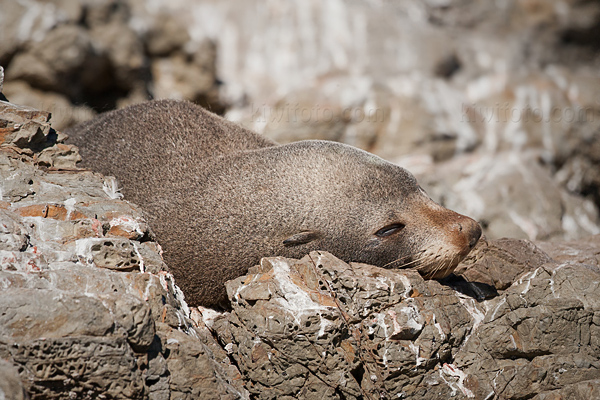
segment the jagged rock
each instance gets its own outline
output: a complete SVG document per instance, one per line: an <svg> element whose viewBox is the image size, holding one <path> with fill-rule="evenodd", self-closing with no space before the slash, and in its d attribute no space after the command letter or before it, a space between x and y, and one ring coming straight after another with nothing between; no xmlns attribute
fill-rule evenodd
<svg viewBox="0 0 600 400"><path fill-rule="evenodd" d="M501 398L530 398L538 394L542 398L551 398L561 393L582 393L576 399L593 398L594 388L589 386L599 379L599 366L600 344L598 340L600 329L597 319L600 300L598 289L600 270L575 262L567 264L548 263L524 275L500 296L486 303L483 318L455 359L455 364L464 370L467 385L477 399L495 395ZM598 245L600 236L595 236L593 240Z"/></svg>
<svg viewBox="0 0 600 400"><path fill-rule="evenodd" d="M160 249L137 207L122 200L114 180L88 171L74 168L76 149L59 143L65 136L50 129L47 113L0 102L0 122L12 128L0 148L0 358L13 364L18 372L8 371L0 364L0 389L6 398L23 399L27 392L32 399L92 399L96 398L143 399L248 398L239 378L239 372L203 325L196 325L190 318L190 312L160 255Z"/></svg>
<svg viewBox="0 0 600 400"><path fill-rule="evenodd" d="M147 100L151 95L166 97L178 96L211 107L221 113L225 105L219 98L215 67L215 49L211 41L204 37L190 37L191 27L183 24L167 13L156 15L150 12L155 7L136 0L105 0L86 2L64 0L48 3L42 0L31 0L26 4L2 0L0 6L5 12L0 22L0 33L3 39L0 49L0 64L7 68L7 97L15 96L15 101L54 111L59 117L55 128L62 129L92 117L90 110L103 111ZM170 55L184 56L184 62L169 59Z"/></svg>
<svg viewBox="0 0 600 400"><path fill-rule="evenodd" d="M146 39L146 47L148 52L153 56L164 57L181 50L190 39L188 31L178 20L171 16L167 16L162 18L158 18L147 34Z"/></svg>
<svg viewBox="0 0 600 400"><path fill-rule="evenodd" d="M596 321L600 306L598 291L600 270L575 261L560 265L530 242L505 239L490 242L476 250L462 278L449 279L442 284L436 281L424 281L416 272L404 270L396 271L358 264L347 264L326 253L314 252L302 259L268 258L250 270L248 275L226 283L233 310L229 315L215 321L213 328L239 367L249 391L258 399L327 398L481 399L556 398L562 393L576 399L593 398L600 375L600 324ZM486 298L477 296L485 282L490 282L493 295ZM600 235L589 240L596 245L600 244Z"/></svg>
<svg viewBox="0 0 600 400"><path fill-rule="evenodd" d="M36 87L60 92L73 89L73 85L69 85L69 80L81 73L86 67L86 63L93 55L92 43L88 33L82 28L71 25L60 25L48 32L40 42L32 43L26 52L17 54L7 68L7 79L15 80L20 79L30 83Z"/></svg>
<svg viewBox="0 0 600 400"><path fill-rule="evenodd" d="M511 285L521 276L530 270L538 268L552 261L550 257L531 242L527 240L504 239L489 242L484 239L479 242L475 249L460 265L454 273L463 277L468 281L474 284L484 284L499 290L507 289Z"/></svg>
<svg viewBox="0 0 600 400"><path fill-rule="evenodd" d="M52 125L56 130L60 131L72 125L91 119L96 113L90 108L84 105L72 105L67 96L58 93L33 89L27 82L16 80L5 83L3 94L14 104L26 104L30 107L41 110L48 110L52 116Z"/></svg>
<svg viewBox="0 0 600 400"><path fill-rule="evenodd" d="M50 126L48 122L50 115L48 112L38 111L28 107L18 106L14 106L4 101L0 101L0 145L9 146L22 149L38 149L43 146L50 140L48 137L51 132Z"/></svg>

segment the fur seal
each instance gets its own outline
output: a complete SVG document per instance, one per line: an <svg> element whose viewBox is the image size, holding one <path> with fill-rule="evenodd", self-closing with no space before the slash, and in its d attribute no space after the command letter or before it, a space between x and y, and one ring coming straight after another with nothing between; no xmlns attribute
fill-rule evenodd
<svg viewBox="0 0 600 400"><path fill-rule="evenodd" d="M70 141L79 147L85 165L104 174L117 176L126 198L141 206L164 251L164 257L191 306L199 305L217 307L227 304L224 282L242 275L262 257L277 256L299 258L314 250L325 250L348 262L361 262L387 268L411 267L419 271L426 279L436 279L448 276L476 244L481 234L481 228L474 220L442 207L430 199L408 171L360 149L334 142L310 140L280 145L186 101L161 100L147 102L104 114L67 132Z"/></svg>

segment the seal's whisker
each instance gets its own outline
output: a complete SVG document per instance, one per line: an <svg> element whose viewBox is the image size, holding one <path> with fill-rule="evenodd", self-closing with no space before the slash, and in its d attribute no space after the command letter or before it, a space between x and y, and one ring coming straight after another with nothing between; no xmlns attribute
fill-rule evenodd
<svg viewBox="0 0 600 400"><path fill-rule="evenodd" d="M408 258L412 257L418 254L422 254L424 252L420 252L415 254L410 254L406 256L395 259L395 260L384 265L383 268L385 268L397 263L401 262ZM425 256L418 258L415 259L405 264L403 264L395 268L403 268L408 265L425 260L430 256L426 255Z"/></svg>
<svg viewBox="0 0 600 400"><path fill-rule="evenodd" d="M423 253L423 251L421 251L418 253L411 254L401 257L400 257L382 266L382 268L387 268L391 266L396 263L400 262L406 259L414 256Z"/></svg>
<svg viewBox="0 0 600 400"><path fill-rule="evenodd" d="M414 264L418 262L422 262L423 260L427 260L431 259L431 255L427 255L409 262L401 265L396 268L404 268L412 264Z"/></svg>

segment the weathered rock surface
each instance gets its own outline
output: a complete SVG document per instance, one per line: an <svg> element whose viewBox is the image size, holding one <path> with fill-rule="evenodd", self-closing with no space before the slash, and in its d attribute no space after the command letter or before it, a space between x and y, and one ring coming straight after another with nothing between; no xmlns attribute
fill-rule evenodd
<svg viewBox="0 0 600 400"><path fill-rule="evenodd" d="M481 244L462 269L462 276L441 282L424 280L415 272L386 270L368 265L347 264L326 253L314 252L302 259L266 258L246 276L230 282L226 285L234 310L212 326L240 369L249 391L257 399L329 398L334 399L526 399L591 399L597 397L600 380L600 270L597 265L600 235L589 239L587 256L595 259L596 266L587 264L580 258L558 263L530 242L507 239ZM561 250L555 256L567 256Z"/></svg>
<svg viewBox="0 0 600 400"><path fill-rule="evenodd" d="M206 310L188 309L164 262L140 209L121 198L115 179L77 168L78 149L61 143L65 136L51 128L48 113L0 101L0 394L7 399L295 399L555 399L597 399L600 380L600 234L573 242L539 242L511 239L481 241L452 277L442 281L425 281L412 270L388 270L362 264L346 264L327 253L313 252L300 260L265 258L245 276L227 283L232 312L220 314Z"/></svg>
<svg viewBox="0 0 600 400"><path fill-rule="evenodd" d="M55 128L62 129L91 118L98 111L104 111L142 101L152 97L187 98L222 112L223 106L219 99L215 68L215 52L208 38L198 46L185 46L190 40L186 27L178 23L175 19L147 13L144 2L133 0L107 0L84 2L67 0L52 2L34 0L22 2L1 0L0 7L3 11L0 21L0 64L6 68L6 82L4 93L13 101L53 112Z"/></svg>
<svg viewBox="0 0 600 400"><path fill-rule="evenodd" d="M8 399L24 399L27 392L32 399L143 399L247 398L236 368L205 328L192 321L182 296L160 255L160 249L137 207L120 198L114 179L76 168L79 157L76 148L62 144L64 136L50 128L48 113L0 101L0 360L7 360L0 365L0 397Z"/></svg>

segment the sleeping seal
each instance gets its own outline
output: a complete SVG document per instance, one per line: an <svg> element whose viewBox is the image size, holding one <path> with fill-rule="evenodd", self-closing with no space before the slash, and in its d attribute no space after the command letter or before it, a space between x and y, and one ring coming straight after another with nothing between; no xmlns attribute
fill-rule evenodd
<svg viewBox="0 0 600 400"><path fill-rule="evenodd" d="M242 275L262 257L271 256L299 258L314 250L326 250L347 262L361 262L387 268L415 268L427 279L442 278L450 274L475 245L481 234L481 228L474 220L442 207L430 199L408 171L367 152L341 143L309 140L280 145L185 101L162 100L144 103L104 114L67 132L71 142L79 147L85 166L105 174L117 176L126 198L140 205L164 250L164 257L190 305L218 306L227 304L224 282Z"/></svg>

